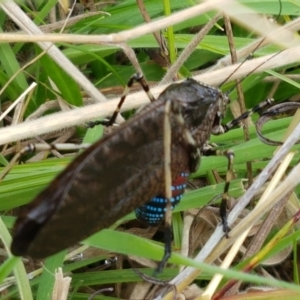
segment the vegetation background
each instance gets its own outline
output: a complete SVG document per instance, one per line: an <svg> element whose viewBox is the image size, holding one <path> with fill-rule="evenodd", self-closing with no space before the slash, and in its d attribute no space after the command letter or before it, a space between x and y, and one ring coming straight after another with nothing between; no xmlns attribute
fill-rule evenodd
<svg viewBox="0 0 300 300"><path fill-rule="evenodd" d="M245 49L243 61L248 55L252 55L243 70L228 69L230 49L224 27L224 19L218 20L175 71L169 72L171 65L175 66L183 51L190 48L190 43L217 12L211 9L182 21L173 20L156 34L166 42L160 44L151 32L141 33L138 26L145 23L146 13L142 13L140 7L144 4L150 21L157 20L161 23L177 12L185 12L189 7L197 8L201 4L180 0L110 1L78 1L71 17L67 20L67 10L56 0L45 1L37 0L16 3L32 22L26 23L12 1L0 2L0 41L0 65L1 109L4 113L25 91L25 95L13 111L6 115L2 113L0 136L2 148L1 162L4 167L19 150L29 143L45 141L49 143L91 143L103 136L103 128L99 126L87 130L85 124L89 120L111 114L128 80L133 73L142 70L156 97L165 86L156 86L166 74L171 76L166 83L187 77L204 78L206 83L214 84L227 91L235 87L234 76L247 78L241 82L246 108L251 108L268 97L273 97L276 102L298 100L299 67L295 50L293 55L279 53L283 44L292 52L298 45L299 1L278 0L252 1L243 0L238 1L269 22L293 31L296 42L290 45L278 36L276 45L270 42L269 34L254 50L248 46L260 40L260 36L250 29L255 26L249 15L243 15L248 26L232 24L234 48ZM150 283L141 283L142 279L132 270L129 260L136 266L143 266L142 272L151 276L156 265L148 259L160 260L163 252L163 227L149 230L136 222L133 214L126 216L112 228L100 232L85 241L83 246L74 248L72 253L65 259L66 251L45 260L42 270L39 263L29 259L17 260L8 256L11 237L9 233L20 207L29 202L67 165L75 154L45 151L34 156L22 157L23 164L15 165L0 185L0 209L2 217L0 231L3 244L1 274L1 299L49 299L53 296L54 272L58 267L63 267L63 272L72 278L68 299L85 299L94 292L104 287L113 287L115 291L96 296L92 299L142 299L151 297L152 288ZM257 222L233 263L237 269L258 265L242 259L250 242L255 244L260 224L272 231L258 234L263 241L271 241L268 254L268 261L255 269L256 276L245 275L227 270L220 271L229 278L236 278L262 285L289 288L267 291L263 288L258 288L255 293L247 292L248 299L281 299L288 296L294 299L299 299L298 250L297 242L299 233L295 217L288 223L289 218L299 209L297 188L288 203L280 204L281 212L271 216L272 223ZM192 182L181 203L173 212L174 252L178 252L188 244L188 256L193 258L212 234L214 228L218 228L217 209L206 204L223 190L227 163L224 157L209 158L203 157L198 171L191 176ZM249 168L246 163L252 162L252 176L256 177L268 164L275 148L262 143L256 136L255 128L250 126L250 140L245 142L242 128L211 139L223 149L233 149L235 153L234 169L236 178L231 182L230 193L232 197L240 197L248 186ZM185 275L185 280L194 282L198 285L183 291L187 300L201 296L200 286L204 291L216 270L213 266L201 264L202 273ZM32 23L39 27L45 33L55 33L56 37L49 37L47 41L54 41L61 54L51 55L52 48L46 45L47 54L33 41L42 39L36 34L22 36L18 35L22 30L33 31ZM169 280L179 273L179 265L199 266L200 262L194 262L174 253L171 263L158 278ZM263 130L269 138L280 140L292 118L285 118L270 122ZM127 98L125 120L135 113L135 108L148 101L145 93L141 92ZM234 101L238 96L235 88L230 94L232 105L224 119L225 124L239 114ZM259 74L250 74L255 68L255 58L263 57ZM255 258L260 262L266 258L257 247ZM295 155L290 164L294 167L300 158L296 148ZM78 74L68 63L64 62L63 57L67 57L78 69ZM264 56L275 54L271 60L272 72ZM230 299L240 299L241 295L236 290ZM192 215L193 225L187 230L187 225ZM205 207L201 216L197 215L199 207ZM92 82L92 87L83 79L82 74ZM251 207L243 211L242 217L247 216ZM104 96L114 100L103 103ZM276 234L282 234L282 238L271 239ZM117 44L116 38L126 38ZM77 258L80 253L85 254L83 259ZM64 299L60 292L56 299ZM36 87L31 90L31 83L36 83ZM136 84L132 90L140 89ZM272 276L277 280L265 279ZM253 123L259 116L253 116ZM10 273L14 266L13 278ZM289 223L288 229L282 226ZM228 278L222 285L228 284ZM163 289L159 294L167 293ZM287 63L283 58L290 59ZM54 113L64 111L59 115Z"/></svg>

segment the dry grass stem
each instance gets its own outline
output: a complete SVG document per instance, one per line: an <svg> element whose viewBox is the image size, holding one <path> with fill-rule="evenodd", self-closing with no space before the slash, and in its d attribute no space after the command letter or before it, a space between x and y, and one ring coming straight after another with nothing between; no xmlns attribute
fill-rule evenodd
<svg viewBox="0 0 300 300"><path fill-rule="evenodd" d="M81 108L74 109L68 112L54 114L30 122L26 122L21 125L7 127L0 130L1 138L1 144L4 144L42 134L53 131L61 130L61 129L80 124L93 119L109 115L114 111L120 98L115 98L105 103L100 103ZM259 72L277 67L283 66L296 61L300 60L300 48L296 47L283 51L271 60L268 60L273 56L270 55L245 62L241 68L233 74L239 65L235 65L227 67L221 70L217 70L213 72L202 74L193 78L197 80L208 84L215 85L219 84L222 80L232 74L232 80L243 77L256 67L261 66L254 72ZM121 110L124 111L136 108L150 102L146 94L142 91L129 95ZM167 87L165 86L154 87L152 90L153 95L156 97Z"/></svg>
<svg viewBox="0 0 300 300"><path fill-rule="evenodd" d="M211 0L180 11L171 15L137 27L133 29L122 31L121 32L107 35L89 35L63 34L43 34L38 28L37 35L5 34L1 34L0 41L5 42L59 42L78 43L79 40L81 43L104 44L116 44L123 43L135 38L151 33L179 23L201 14L205 13L213 9L224 11L232 18L240 23L244 26L254 31L262 36L267 36L268 40L284 48L290 48L299 45L299 39L290 31L285 28L269 22L266 23L265 19L257 14L252 10L232 0L222 1L224 0ZM0 4L0 7L9 15L11 10L16 9L12 4L13 2L7 2L4 4ZM31 32L29 28L24 24L24 30ZM250 18L243 18L244 13L252 17ZM19 25L19 20L13 19Z"/></svg>
<svg viewBox="0 0 300 300"><path fill-rule="evenodd" d="M55 282L52 296L52 300L64 300L68 299L69 289L72 278L68 276L64 278L63 273L61 268L59 268L56 273L55 276Z"/></svg>

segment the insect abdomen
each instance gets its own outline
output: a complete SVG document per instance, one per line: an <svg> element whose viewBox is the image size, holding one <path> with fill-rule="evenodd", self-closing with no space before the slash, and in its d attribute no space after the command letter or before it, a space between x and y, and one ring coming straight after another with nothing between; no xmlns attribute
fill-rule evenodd
<svg viewBox="0 0 300 300"><path fill-rule="evenodd" d="M135 212L137 219L145 222L152 226L154 226L161 222L165 215L167 207L167 201L168 201L164 195L159 195L152 198L150 201L136 209ZM171 207L172 210L179 204L185 190L186 186L187 179L190 174L186 172L183 172L173 181L171 189L172 189Z"/></svg>

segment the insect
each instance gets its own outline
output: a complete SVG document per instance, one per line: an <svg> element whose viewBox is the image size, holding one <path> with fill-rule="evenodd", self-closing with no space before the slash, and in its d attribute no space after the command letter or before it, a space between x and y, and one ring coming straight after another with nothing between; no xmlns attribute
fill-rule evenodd
<svg viewBox="0 0 300 300"><path fill-rule="evenodd" d="M171 170L173 186L175 186L173 207L179 202L188 174L196 170L199 164L201 155L204 151L211 133L218 134L231 128L236 122L228 124L226 128L220 124L229 100L227 96L218 89L198 82L192 79L188 79L183 82L172 84L154 101L145 107L142 111L126 122L113 132L91 146L81 154L43 191L21 212L14 226L14 234L11 250L15 256L28 255L34 258L43 258L56 253L72 245L98 231L110 226L123 216L136 209L137 216L154 224L160 221L164 214L165 201L164 194L165 185L162 179L164 175L163 163L164 159L163 140L165 135L163 121L166 113L165 108L168 103L170 107L169 118L171 130ZM137 75L131 78L128 87L137 79L148 93L149 91L142 76ZM220 211L226 231L226 211ZM249 113L245 113L240 119L247 117ZM124 101L126 94L124 94L120 102ZM154 214L150 211L154 206ZM157 214L158 209L162 210Z"/></svg>
<svg viewBox="0 0 300 300"><path fill-rule="evenodd" d="M176 163L171 164L172 180L176 179L184 171L188 174L196 169L199 159L199 151L207 141L213 128L219 126L219 112L229 100L219 89L200 84L191 78L179 84L172 84L160 95L158 99L146 107L138 114L123 124L115 131L94 144L80 155L43 191L36 198L19 216L14 227L14 236L11 248L13 255L27 255L37 258L43 258L53 254L85 238L100 229L109 227L120 218L164 191L163 172L163 149L162 144L164 133L163 122L165 102L171 101L171 112L170 116L171 132L171 160ZM186 137L186 131L194 138L189 141ZM71 223L74 234L70 235L70 228ZM179 121L181 115L184 121ZM184 122L184 126L179 122Z"/></svg>

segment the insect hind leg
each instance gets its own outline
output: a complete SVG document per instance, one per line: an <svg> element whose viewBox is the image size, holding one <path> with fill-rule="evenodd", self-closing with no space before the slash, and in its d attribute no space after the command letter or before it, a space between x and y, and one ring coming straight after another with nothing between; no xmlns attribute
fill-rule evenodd
<svg viewBox="0 0 300 300"><path fill-rule="evenodd" d="M134 83L134 82L138 82L141 86L147 95L150 101L154 103L155 99L150 90L149 86L144 77L141 73L137 73L133 75L132 75L129 80L124 90L120 100L116 109L113 113L109 120L99 121L90 122L88 123L88 127L93 127L97 125L112 126L116 120L121 108L124 103L126 98L129 93L131 88Z"/></svg>

